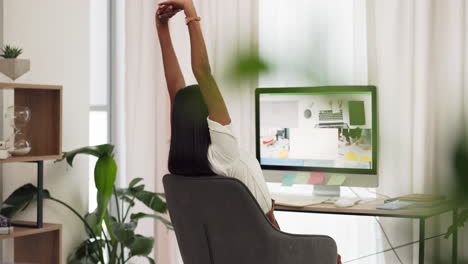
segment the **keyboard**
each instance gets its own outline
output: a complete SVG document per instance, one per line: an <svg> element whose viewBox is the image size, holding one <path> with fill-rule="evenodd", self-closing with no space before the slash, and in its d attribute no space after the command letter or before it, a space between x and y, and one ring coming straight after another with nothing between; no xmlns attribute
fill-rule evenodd
<svg viewBox="0 0 468 264"><path fill-rule="evenodd" d="M316 124L315 128L341 128L348 129L349 127L347 123L341 122L334 122L332 123L322 123Z"/></svg>
<svg viewBox="0 0 468 264"><path fill-rule="evenodd" d="M385 203L382 205L377 206L376 209L387 210L398 210L407 208L414 204L415 203L409 202L405 202L396 200L396 201L389 202Z"/></svg>
<svg viewBox="0 0 468 264"><path fill-rule="evenodd" d="M331 110L322 110L320 111L319 112L319 120L320 122L339 121L343 121L343 111L341 110L338 112L334 112Z"/></svg>

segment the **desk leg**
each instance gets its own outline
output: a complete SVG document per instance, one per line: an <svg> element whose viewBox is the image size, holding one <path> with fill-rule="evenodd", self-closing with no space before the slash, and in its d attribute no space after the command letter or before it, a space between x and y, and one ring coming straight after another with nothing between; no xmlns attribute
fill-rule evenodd
<svg viewBox="0 0 468 264"><path fill-rule="evenodd" d="M452 239L452 262L453 264L457 264L458 258L458 229L455 229L455 231L452 236L453 236ZM456 207L453 211L453 224L455 224L457 222L458 218L458 210Z"/></svg>
<svg viewBox="0 0 468 264"><path fill-rule="evenodd" d="M419 262L420 264L424 264L425 248L425 218L420 218L420 222L419 227L420 227L419 234Z"/></svg>

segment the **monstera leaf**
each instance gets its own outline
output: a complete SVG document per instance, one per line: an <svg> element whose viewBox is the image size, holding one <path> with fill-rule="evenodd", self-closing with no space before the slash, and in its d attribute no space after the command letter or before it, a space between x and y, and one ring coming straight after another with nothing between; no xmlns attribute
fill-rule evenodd
<svg viewBox="0 0 468 264"><path fill-rule="evenodd" d="M1 211L0 209L0 214L5 216L9 218L13 218L16 214L23 211L33 202L37 202L37 187L31 184L25 184L19 188L14 191L4 202ZM50 199L50 194L48 190L43 190L43 199Z"/></svg>

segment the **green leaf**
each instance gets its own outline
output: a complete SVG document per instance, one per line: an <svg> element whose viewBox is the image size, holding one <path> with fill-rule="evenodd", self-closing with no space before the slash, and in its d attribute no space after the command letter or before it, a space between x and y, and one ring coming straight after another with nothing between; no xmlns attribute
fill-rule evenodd
<svg viewBox="0 0 468 264"><path fill-rule="evenodd" d="M31 203L37 201L37 187L31 184L25 184L14 191L4 202L3 208L0 210L0 214L1 214L9 218L12 218L18 213L25 210ZM46 199L50 198L50 194L48 190L43 190L43 198Z"/></svg>
<svg viewBox="0 0 468 264"><path fill-rule="evenodd" d="M101 236L102 226L99 221L97 214L97 210L94 211L94 212L87 214L84 217L87 224L89 225L96 236ZM91 236L88 229L86 227L85 229L88 233L89 236Z"/></svg>
<svg viewBox="0 0 468 264"><path fill-rule="evenodd" d="M37 189L34 185L30 184L25 184L14 191L4 202L5 204L12 205L18 205L26 203L24 202L29 202L33 200L37 193Z"/></svg>
<svg viewBox="0 0 468 264"><path fill-rule="evenodd" d="M67 259L67 263L72 264L95 264L99 263L99 253L104 247L104 241L98 240L93 241L88 239L82 242L78 247L74 249L72 253Z"/></svg>
<svg viewBox="0 0 468 264"><path fill-rule="evenodd" d="M110 199L112 195L115 181L117 173L117 166L112 156L105 155L99 158L95 166L94 175L95 185L98 191L97 196L97 201L98 205L96 214L98 220L98 224L101 225L104 217L107 212L107 207Z"/></svg>
<svg viewBox="0 0 468 264"><path fill-rule="evenodd" d="M131 207L135 206L135 203L133 199L127 196L122 196L121 199L129 204L130 208Z"/></svg>
<svg viewBox="0 0 468 264"><path fill-rule="evenodd" d="M127 246L130 250L130 255L133 256L146 256L151 253L154 243L154 239L151 237L146 237L139 235L135 235L133 240L132 243Z"/></svg>
<svg viewBox="0 0 468 264"><path fill-rule="evenodd" d="M120 197L126 196L129 197L134 197L136 194L137 193L144 190L145 185L142 184L142 185L135 186L131 188L125 189L118 189L117 191L117 195Z"/></svg>
<svg viewBox="0 0 468 264"><path fill-rule="evenodd" d="M147 256L146 258L147 258L150 264L155 264L154 258L153 260L152 258Z"/></svg>
<svg viewBox="0 0 468 264"><path fill-rule="evenodd" d="M231 68L230 75L235 78L242 80L248 80L257 77L259 74L270 71L270 66L259 56L258 52L248 51L244 51L238 56L237 56L235 60L230 67Z"/></svg>
<svg viewBox="0 0 468 264"><path fill-rule="evenodd" d="M148 214L140 212L141 213L132 214L129 218L133 221L137 221L143 218L151 218L156 219L162 222L168 229L173 230L173 228L172 223L163 217L158 215L152 214Z"/></svg>
<svg viewBox="0 0 468 264"><path fill-rule="evenodd" d="M94 156L98 158L105 156L113 156L114 146L109 144L103 144L105 145L101 145L84 147L71 151L63 153L63 157L59 161L65 159L70 166L74 165L73 164L73 161L76 155L81 154L86 154Z"/></svg>
<svg viewBox="0 0 468 264"><path fill-rule="evenodd" d="M157 193L146 191L141 191L137 193L136 192L135 197L144 204L151 209L160 213L166 213L167 211L167 204L161 199Z"/></svg>
<svg viewBox="0 0 468 264"><path fill-rule="evenodd" d="M132 180L129 184L128 188L132 188L141 181L144 179L141 178L136 178Z"/></svg>
<svg viewBox="0 0 468 264"><path fill-rule="evenodd" d="M115 181L117 173L117 165L113 157L108 155L103 155L105 156L100 157L97 162L95 166L94 175L95 185L98 191L98 192L102 193L105 197L111 197L113 192L113 188Z"/></svg>
<svg viewBox="0 0 468 264"><path fill-rule="evenodd" d="M108 232L111 239L111 242L115 244L117 242L117 238L115 236L114 232L112 228L111 223L116 222L118 221L113 216L109 216L107 212L104 218L104 221Z"/></svg>
<svg viewBox="0 0 468 264"><path fill-rule="evenodd" d="M135 186L131 188L128 189L128 193L132 195L133 196L134 196L139 192L144 191L145 185L143 184L141 185Z"/></svg>
<svg viewBox="0 0 468 264"><path fill-rule="evenodd" d="M453 159L455 170L456 181L455 184L458 203L463 204L468 204L468 193L466 190L466 186L468 186L468 148L466 142L462 140L457 146Z"/></svg>
<svg viewBox="0 0 468 264"><path fill-rule="evenodd" d="M133 241L135 236L134 230L135 230L137 226L137 222L131 221L133 222L125 223L120 223L115 221L111 221L111 228L113 233L118 241L122 243L126 246L130 245Z"/></svg>
<svg viewBox="0 0 468 264"><path fill-rule="evenodd" d="M8 45L7 45L2 49L3 55L0 55L2 57L8 59L14 59L18 57L18 56L22 54L23 50L21 48L15 47Z"/></svg>
<svg viewBox="0 0 468 264"><path fill-rule="evenodd" d="M0 211L0 215L2 215L8 218L12 218L18 213L26 208L26 205L22 206L11 206L3 207Z"/></svg>
<svg viewBox="0 0 468 264"><path fill-rule="evenodd" d="M466 209L459 214L457 218L457 221L449 227L447 232L444 237L447 238L448 238L452 235L460 228L464 227L465 222L467 222L468 220L468 209Z"/></svg>

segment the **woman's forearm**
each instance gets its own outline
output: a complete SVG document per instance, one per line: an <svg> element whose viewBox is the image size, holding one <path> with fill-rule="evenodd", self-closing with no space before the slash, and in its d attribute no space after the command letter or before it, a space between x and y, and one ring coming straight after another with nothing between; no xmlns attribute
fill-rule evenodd
<svg viewBox="0 0 468 264"><path fill-rule="evenodd" d="M188 25L191 47L191 58L192 70L201 90L204 99L208 109L210 119L224 125L230 124L231 120L223 98L220 92L216 82L211 72L208 55L204 39L199 22L197 21L193 21ZM186 17L198 17L197 13L192 1L187 1L187 5L184 10Z"/></svg>
<svg viewBox="0 0 468 264"><path fill-rule="evenodd" d="M194 21L188 25L191 43L191 57L192 69L195 75L202 75L211 74L211 70L207 51L205 43L199 22ZM194 5L192 1L188 1L188 3L184 10L186 17L197 17L198 15Z"/></svg>
<svg viewBox="0 0 468 264"><path fill-rule="evenodd" d="M185 81L182 73L180 67L172 42L171 38L168 24L157 24L157 30L160 44L161 48L164 67L165 76L170 97L172 102L178 90L185 87Z"/></svg>

